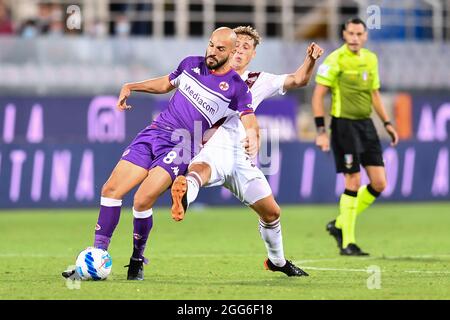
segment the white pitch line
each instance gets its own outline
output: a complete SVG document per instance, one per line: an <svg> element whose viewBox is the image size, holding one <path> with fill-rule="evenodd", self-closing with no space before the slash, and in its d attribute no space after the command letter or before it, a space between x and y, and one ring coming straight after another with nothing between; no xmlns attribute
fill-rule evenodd
<svg viewBox="0 0 450 320"><path fill-rule="evenodd" d="M311 259L294 261L293 263L297 265L301 268L307 270L330 271L355 272L362 272L367 273L367 269L330 268L309 266L303 266L303 264L321 262L342 260L346 258L341 257L339 258L333 258ZM62 258L70 258L70 255L52 254L25 253L21 254L15 253L0 253L0 257L18 257L41 258L55 257ZM450 257L450 254L432 255L426 255L405 256L379 257L357 257L358 260L374 260L378 259L383 260L395 259L410 258L429 258ZM188 257L205 257L224 256L227 254L176 254L170 256L175 258ZM418 270L403 270L404 273L416 273L439 274L450 274L450 270L438 270L434 271ZM234 256L244 254L228 254ZM383 270L383 272L390 272L387 270Z"/></svg>
<svg viewBox="0 0 450 320"><path fill-rule="evenodd" d="M311 270L330 271L336 271L353 272L363 272L367 273L367 269L354 269L336 268L326 268L316 267L298 266L301 267L303 269L307 270Z"/></svg>
<svg viewBox="0 0 450 320"><path fill-rule="evenodd" d="M64 258L71 257L70 255L52 254L46 254L26 253L21 254L15 253L0 253L0 257L7 258L12 258L19 257L26 258L48 258L53 257Z"/></svg>
<svg viewBox="0 0 450 320"><path fill-rule="evenodd" d="M438 271L440 270L434 271L425 271L411 270L407 270L403 272L408 273L421 273L436 274L434 273L443 274L450 274L450 271Z"/></svg>
<svg viewBox="0 0 450 320"><path fill-rule="evenodd" d="M329 261L333 261L342 260L343 257L339 258L330 258L318 259L300 260L292 262L297 265L301 268L307 270L330 271L355 272L362 272L367 273L369 269L359 269L337 268L329 268L309 266L305 266L302 264L308 263L312 263ZM413 258L435 258L450 257L450 255L448 254L432 255L428 254L426 255L402 256L396 256L388 257L390 256L380 257L356 257L360 260L377 260L375 259L383 260ZM417 270L404 270L399 272L408 273L416 273L439 274L450 274L450 271L446 270L425 271ZM383 270L383 272L390 272L387 270Z"/></svg>
<svg viewBox="0 0 450 320"><path fill-rule="evenodd" d="M161 255L163 254L156 255L152 258L170 257L168 258L198 258L221 257L225 257L246 256L244 257L253 256L260 256L264 258L264 255L258 254L249 254L245 253L233 254L228 254L213 253L209 254L169 254ZM6 257L4 258L12 257L10 258L17 257L37 257L37 258L41 257L45 258L46 257L70 257L71 255L54 254L40 253L0 253L0 257ZM115 255L116 258L122 258L126 257L128 260L129 256ZM78 252L74 252L73 256L77 256Z"/></svg>
<svg viewBox="0 0 450 320"><path fill-rule="evenodd" d="M309 270L328 271L332 271L353 272L359 272L370 273L368 269L356 269L336 268L331 268L313 267L303 266L299 265L299 267L305 270ZM409 273L417 273L436 274L450 274L450 271L444 271L440 270L432 271L408 270L400 271L400 272ZM382 270L382 272L390 272L387 270Z"/></svg>
<svg viewBox="0 0 450 320"><path fill-rule="evenodd" d="M346 259L343 257L339 258L330 258L316 259L302 260L298 260L293 262L294 264L298 264L311 263L329 261L334 261ZM359 257L356 259L361 260L369 260L378 259L375 257Z"/></svg>
<svg viewBox="0 0 450 320"><path fill-rule="evenodd" d="M429 254L425 255L421 255L399 256L390 256L374 257L376 256L368 257L353 257L359 260L389 260L402 259L413 258L411 259L418 258L449 258L450 254L444 254L432 255ZM299 264L310 263L311 263L327 261L335 261L340 260L347 259L347 257L341 257L339 258L326 258L318 259L298 260L293 263Z"/></svg>
<svg viewBox="0 0 450 320"><path fill-rule="evenodd" d="M432 255L428 254L426 255L419 255L401 256L388 256L376 257L377 259L384 260L388 260L393 259L391 260L399 259L403 259L412 258L412 259L416 258L420 259L420 258L424 259L441 258L450 258L450 254L444 254Z"/></svg>

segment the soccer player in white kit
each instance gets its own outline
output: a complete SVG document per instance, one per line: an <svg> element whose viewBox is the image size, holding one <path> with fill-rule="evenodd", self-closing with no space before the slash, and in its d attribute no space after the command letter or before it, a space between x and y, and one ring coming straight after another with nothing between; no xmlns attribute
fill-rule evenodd
<svg viewBox="0 0 450 320"><path fill-rule="evenodd" d="M245 139L246 133L237 116L233 115L226 118L224 122L206 143L198 155L192 159L187 176L178 176L173 183L171 191L173 203L172 210L172 218L177 221L182 220L189 204L195 200L201 187L225 186L242 202L256 211L259 216L259 230L268 252L268 257L264 264L266 269L273 271L280 271L290 276L304 276L308 274L284 258L280 219L280 208L275 200L270 187L263 173L251 160L256 155L258 148L249 144ZM234 29L237 35L236 52L230 64L246 83L251 91L253 99L252 107L255 111L260 103L265 99L279 94L284 95L287 90L298 88L307 84L312 74L316 60L323 54L323 49L313 42L308 47L306 57L302 65L292 74L277 75L265 72L251 72L246 69L256 54L256 47L260 41L260 37L254 28L241 26Z"/></svg>

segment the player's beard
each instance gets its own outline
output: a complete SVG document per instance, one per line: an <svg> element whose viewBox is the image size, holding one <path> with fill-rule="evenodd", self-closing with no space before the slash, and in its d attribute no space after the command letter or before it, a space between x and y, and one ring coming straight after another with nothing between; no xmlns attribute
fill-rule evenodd
<svg viewBox="0 0 450 320"><path fill-rule="evenodd" d="M226 63L227 63L229 59L227 57L220 61L215 58L216 57L209 56L205 56L205 61L208 68L208 69L213 70L215 70L221 67ZM206 59L211 58L217 63L211 65L207 63Z"/></svg>

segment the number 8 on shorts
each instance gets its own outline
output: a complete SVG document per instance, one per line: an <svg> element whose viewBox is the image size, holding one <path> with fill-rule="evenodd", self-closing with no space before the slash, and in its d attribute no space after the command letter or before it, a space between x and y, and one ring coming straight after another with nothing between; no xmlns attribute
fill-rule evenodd
<svg viewBox="0 0 450 320"><path fill-rule="evenodd" d="M177 156L177 153L174 151L170 151L163 160L163 162L167 164L171 164Z"/></svg>

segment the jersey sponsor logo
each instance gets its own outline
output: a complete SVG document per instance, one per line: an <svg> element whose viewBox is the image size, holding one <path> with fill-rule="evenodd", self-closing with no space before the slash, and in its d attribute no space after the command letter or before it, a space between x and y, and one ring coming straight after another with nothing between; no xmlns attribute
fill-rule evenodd
<svg viewBox="0 0 450 320"><path fill-rule="evenodd" d="M326 65L327 64L324 64L320 65L318 69L317 74L321 76L327 76L330 69L330 66Z"/></svg>
<svg viewBox="0 0 450 320"><path fill-rule="evenodd" d="M224 81L223 83L222 81L219 85L219 88L223 91L227 91L229 89L229 85L228 83Z"/></svg>
<svg viewBox="0 0 450 320"><path fill-rule="evenodd" d="M220 119L228 115L228 112L232 112L229 106L231 99L227 98L220 93L213 90L202 83L192 75L186 72L186 69L180 76L180 85L177 90L198 110L211 126Z"/></svg>
<svg viewBox="0 0 450 320"><path fill-rule="evenodd" d="M190 96L191 100L192 102L192 100L204 110L208 112L213 117L218 109L218 106L214 105L212 106L210 105L214 103L213 101L209 101L198 92L197 92L190 87L192 86L186 83L185 82L183 90Z"/></svg>
<svg viewBox="0 0 450 320"><path fill-rule="evenodd" d="M344 156L344 160L346 168L349 169L353 166L353 154L345 154Z"/></svg>
<svg viewBox="0 0 450 320"><path fill-rule="evenodd" d="M200 68L199 67L195 67L195 68L190 69L195 73L199 75L200 75Z"/></svg>

